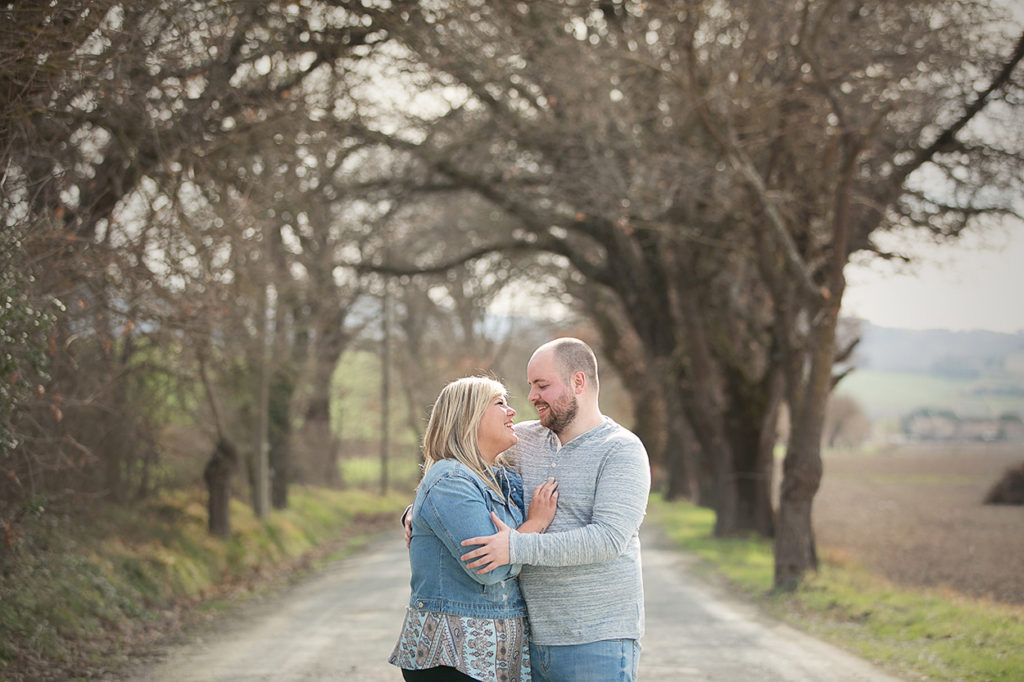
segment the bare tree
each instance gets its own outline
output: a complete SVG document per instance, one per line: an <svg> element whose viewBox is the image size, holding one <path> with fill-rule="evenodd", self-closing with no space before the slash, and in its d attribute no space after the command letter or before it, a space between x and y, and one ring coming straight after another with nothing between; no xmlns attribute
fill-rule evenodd
<svg viewBox="0 0 1024 682"><path fill-rule="evenodd" d="M820 447L825 404L836 379L833 364L850 350L837 345L838 314L844 288L843 269L853 251L872 249L871 234L905 225L949 236L990 216L1011 215L1021 173L1020 118L1011 116L1020 85L1016 69L1023 43L1002 32L999 12L982 2L905 3L897 7L879 3L623 3L399 4L376 16L395 38L436 71L450 107L436 122L406 122L415 135L373 128L364 134L416 155L437 181L475 192L515 218L520 230L494 240L493 248L532 248L562 255L591 286L608 288L643 346L644 360L664 382L661 397L684 413L714 474L716 534L751 528L770 534L775 527L768 497L777 411L785 398L792 420L776 543L776 586L789 589L817 564L809 511L821 477ZM668 452L682 452L676 419L668 417Z"/></svg>
<svg viewBox="0 0 1024 682"><path fill-rule="evenodd" d="M870 422L859 403L851 397L841 394L833 394L830 398L826 412L823 430L823 444L829 447L856 446L862 444L870 433Z"/></svg>
<svg viewBox="0 0 1024 682"><path fill-rule="evenodd" d="M48 348L52 380L39 384L62 405L31 410L21 401L14 440L26 476L17 476L18 498L37 493L87 488L119 498L148 486L148 466L155 451L155 415L161 396L145 401L139 397L186 366L175 359L188 344L184 335L212 327L194 313L218 314L211 297L184 298L225 276L224 255L236 266L248 257L213 247L215 222L194 242L195 230L180 229L183 211L171 216L167 208L200 199L206 163L251 131L290 113L306 82L349 68L367 55L383 35L366 18L323 1L290 6L244 2L201 4L157 0L129 5L115 2L5 5L1 85L3 93L0 189L3 198L5 234L31 235L15 268L31 277L32 301L56 300L59 313Z"/></svg>
<svg viewBox="0 0 1024 682"><path fill-rule="evenodd" d="M705 487L718 510L721 534L752 526L770 534L771 512L769 504L771 436L761 434L775 425L772 419L727 421L725 394L730 391L755 405L778 405L779 383L763 358L739 351L751 335L764 335L768 316L754 312L764 297L743 284L758 274L736 256L747 239L718 214L705 234L681 224L714 189L711 174L696 164L704 160L672 138L679 129L694 128L695 115L685 109L660 116L656 108L676 104L657 99L658 76L640 68L619 35L628 17L578 12L574 9L543 4L489 9L486 15L499 29L480 32L458 46L439 48L431 41L471 32L462 22L473 19L457 9L410 16L404 37L418 53L465 84L467 102L452 110L415 150L438 177L478 194L515 217L519 227L500 246L550 251L564 257L591 286L607 286L641 343L643 362L662 385L660 393L673 414L685 412L715 480ZM665 453L695 452L686 420L666 419ZM633 71L632 81L598 76L610 69ZM671 121L666 131L648 125L651 119ZM391 136L390 142L399 148L414 149L407 141ZM734 348L714 348L709 342L721 339ZM752 487L751 494L737 495L737 484ZM474 57L480 52L494 57L484 64ZM446 131L458 128L457 146L446 143L457 138ZM681 174L694 180L692 186L680 183ZM728 314L737 305L743 314Z"/></svg>

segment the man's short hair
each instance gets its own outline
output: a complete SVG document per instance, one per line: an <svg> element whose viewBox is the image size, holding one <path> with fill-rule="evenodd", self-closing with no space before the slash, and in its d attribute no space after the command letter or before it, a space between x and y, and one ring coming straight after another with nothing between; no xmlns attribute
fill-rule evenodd
<svg viewBox="0 0 1024 682"><path fill-rule="evenodd" d="M554 340L549 344L553 351L558 366L562 373L562 378L567 382L575 372L582 371L587 382L592 383L596 392L599 388L598 369L596 356L590 346L577 338L567 337Z"/></svg>

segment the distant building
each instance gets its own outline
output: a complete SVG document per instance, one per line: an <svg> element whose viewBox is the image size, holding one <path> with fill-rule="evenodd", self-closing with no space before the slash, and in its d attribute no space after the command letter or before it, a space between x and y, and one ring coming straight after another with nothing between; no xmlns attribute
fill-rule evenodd
<svg viewBox="0 0 1024 682"><path fill-rule="evenodd" d="M1002 440L1002 438L999 420L987 419L964 419L959 421L956 436L956 440L989 441L993 441Z"/></svg>
<svg viewBox="0 0 1024 682"><path fill-rule="evenodd" d="M951 411L922 409L903 417L901 429L905 437L911 440L938 441L992 441L1024 442L1024 422L1018 415L1005 415L996 419L988 418L961 418Z"/></svg>
<svg viewBox="0 0 1024 682"><path fill-rule="evenodd" d="M913 440L951 440L956 438L958 418L951 412L943 411L939 412L923 409L910 414L902 419L902 431L907 438Z"/></svg>

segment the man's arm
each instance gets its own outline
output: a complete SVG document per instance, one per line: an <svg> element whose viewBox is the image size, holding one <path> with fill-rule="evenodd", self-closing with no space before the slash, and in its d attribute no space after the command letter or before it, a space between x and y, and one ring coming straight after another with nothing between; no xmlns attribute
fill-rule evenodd
<svg viewBox="0 0 1024 682"><path fill-rule="evenodd" d="M430 487L417 513L413 526L423 523L436 535L454 557L458 558L462 551L460 543L466 538L485 532L490 533L495 530L489 511L476 486L466 479L458 476L446 476ZM519 574L519 565L506 565L486 576L479 574L460 561L463 570L476 581L485 584L492 584Z"/></svg>
<svg viewBox="0 0 1024 682"><path fill-rule="evenodd" d="M609 455L599 475L591 522L583 527L558 533L524 534L509 530L487 537L468 539L463 545L481 545L477 549L462 555L463 561L473 561L466 566L487 572L507 563L558 566L580 565L607 561L620 555L639 528L645 514L650 487L650 471L646 452L638 442Z"/></svg>
<svg viewBox="0 0 1024 682"><path fill-rule="evenodd" d="M557 490L558 486L556 481L552 478L534 488L527 519L516 529L520 533L543 533L552 521L556 510L558 495ZM414 505L408 505L402 515L401 519L406 545L410 548L412 536L412 517L411 512ZM502 529L499 525L499 535ZM492 517L497 519L493 512ZM470 544L464 541L463 545Z"/></svg>

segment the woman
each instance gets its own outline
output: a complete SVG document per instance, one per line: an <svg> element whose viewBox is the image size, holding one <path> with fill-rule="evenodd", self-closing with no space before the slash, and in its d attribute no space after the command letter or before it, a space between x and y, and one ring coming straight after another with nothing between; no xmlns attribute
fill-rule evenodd
<svg viewBox="0 0 1024 682"><path fill-rule="evenodd" d="M424 472L412 509L412 535L410 553L412 593L403 628L389 661L403 669L404 680L466 680L522 682L530 680L527 610L517 581L520 565L505 566L481 576L458 559L467 549L459 545L463 539L491 534L495 531L490 512L521 532L543 532L553 519L557 498L556 483L541 484L534 492L529 517L524 523L522 482L519 475L504 468L497 457L518 441L512 425L515 412L507 403L507 391L501 383L485 377L467 377L450 382L440 393L432 409L424 439Z"/></svg>

